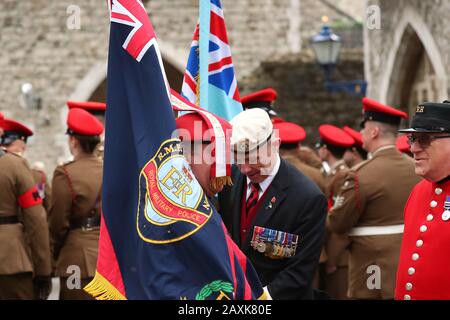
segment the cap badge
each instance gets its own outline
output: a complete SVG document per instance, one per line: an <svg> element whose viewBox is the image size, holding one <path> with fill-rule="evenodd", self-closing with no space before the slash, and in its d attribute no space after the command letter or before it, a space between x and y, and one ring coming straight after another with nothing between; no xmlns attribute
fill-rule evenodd
<svg viewBox="0 0 450 320"><path fill-rule="evenodd" d="M416 107L416 113L424 113L425 106L424 108L424 106L420 106L420 105Z"/></svg>
<svg viewBox="0 0 450 320"><path fill-rule="evenodd" d="M238 151L241 152L247 152L249 149L249 140L247 139L238 143Z"/></svg>

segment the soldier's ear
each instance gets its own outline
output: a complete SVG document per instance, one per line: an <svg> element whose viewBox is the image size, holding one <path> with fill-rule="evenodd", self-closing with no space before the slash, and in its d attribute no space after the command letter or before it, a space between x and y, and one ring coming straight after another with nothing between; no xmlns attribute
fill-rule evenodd
<svg viewBox="0 0 450 320"><path fill-rule="evenodd" d="M372 126L370 129L370 134L372 138L376 138L379 137L380 133L380 127L378 126Z"/></svg>
<svg viewBox="0 0 450 320"><path fill-rule="evenodd" d="M69 146L71 150L75 150L73 149L79 148L79 143L77 139L73 136L69 135Z"/></svg>

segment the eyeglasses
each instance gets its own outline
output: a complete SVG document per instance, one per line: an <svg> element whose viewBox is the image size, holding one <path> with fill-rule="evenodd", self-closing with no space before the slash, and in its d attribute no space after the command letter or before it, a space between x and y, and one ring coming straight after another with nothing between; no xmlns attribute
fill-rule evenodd
<svg viewBox="0 0 450 320"><path fill-rule="evenodd" d="M428 147L431 143L432 141L440 139L449 138L450 138L450 135L435 136L427 134L422 134L424 135L408 135L408 144L411 146L413 143L418 142L420 146L422 146L424 148Z"/></svg>

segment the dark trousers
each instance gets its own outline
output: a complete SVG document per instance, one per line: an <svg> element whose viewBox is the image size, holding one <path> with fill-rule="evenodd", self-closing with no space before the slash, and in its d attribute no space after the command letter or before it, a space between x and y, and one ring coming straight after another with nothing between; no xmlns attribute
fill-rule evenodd
<svg viewBox="0 0 450 320"><path fill-rule="evenodd" d="M325 275L325 290L329 296L333 299L340 300L344 300L348 299L347 293L348 283L348 269L347 265L342 267L337 267L337 270L333 273Z"/></svg>
<svg viewBox="0 0 450 320"><path fill-rule="evenodd" d="M28 272L26 273L22 273L10 275L0 275L0 300L35 300L33 281L32 272Z"/></svg>
<svg viewBox="0 0 450 320"><path fill-rule="evenodd" d="M60 294L60 300L94 300L94 298L82 289L88 284L88 283L92 281L93 278L85 278L81 279L81 288L79 289L69 289L67 286L67 277L61 277L60 280L60 287L61 285Z"/></svg>

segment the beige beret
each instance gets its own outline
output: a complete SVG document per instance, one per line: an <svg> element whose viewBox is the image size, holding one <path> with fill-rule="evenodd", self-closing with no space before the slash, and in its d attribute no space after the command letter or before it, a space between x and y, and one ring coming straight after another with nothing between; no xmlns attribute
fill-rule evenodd
<svg viewBox="0 0 450 320"><path fill-rule="evenodd" d="M273 126L270 118L266 111L258 108L249 109L242 112L235 116L230 122L232 126L232 133L230 141L231 148L234 152L243 153L247 153L253 151L267 142L271 136L273 131Z"/></svg>

